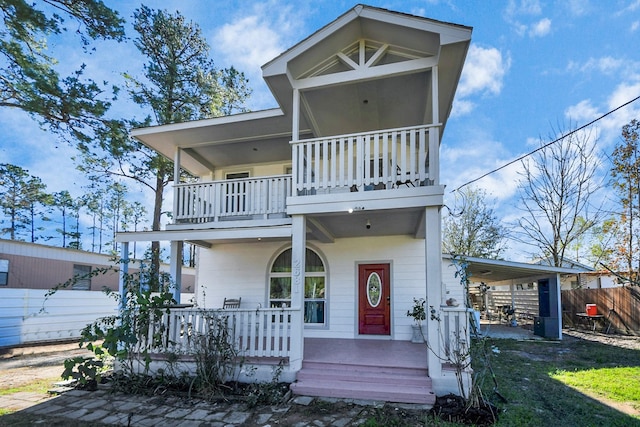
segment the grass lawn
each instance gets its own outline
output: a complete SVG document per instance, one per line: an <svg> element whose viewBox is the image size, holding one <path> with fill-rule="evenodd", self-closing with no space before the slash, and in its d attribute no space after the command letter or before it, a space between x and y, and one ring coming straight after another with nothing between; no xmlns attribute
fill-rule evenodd
<svg viewBox="0 0 640 427"><path fill-rule="evenodd" d="M489 351L491 364L496 376L497 390L508 402L501 402L493 391L494 384L488 371L481 366L476 366L476 371L484 373L482 387L487 398L502 409L497 426L640 426L640 351L625 349L609 345L566 337L562 342L534 341L519 341L504 339L487 339L486 345L497 350Z"/></svg>
<svg viewBox="0 0 640 427"><path fill-rule="evenodd" d="M37 392L46 395L49 389L51 389L54 382L62 380L58 377L54 378L40 379L24 384L17 386L9 388L4 388L0 389L0 396L13 394L21 392Z"/></svg>

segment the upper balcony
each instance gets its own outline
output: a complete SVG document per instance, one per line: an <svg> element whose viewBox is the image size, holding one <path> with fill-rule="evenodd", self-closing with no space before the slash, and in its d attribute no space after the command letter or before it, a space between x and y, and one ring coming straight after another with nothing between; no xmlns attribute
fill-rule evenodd
<svg viewBox="0 0 640 427"><path fill-rule="evenodd" d="M437 174L430 173L430 164L437 163L437 125L409 127L302 140L291 143L292 155L292 174L235 179L175 185L174 216L175 224L209 224L212 228L230 226L229 220L263 220L284 218L288 213L288 202L295 200L297 205L313 203L323 196L335 201L338 194L343 193L341 199L354 200L364 197L361 192L377 190L388 190L369 194L365 198L391 200L401 189L404 196L411 188L416 195L421 187L434 186L437 182ZM401 202L397 207L404 207Z"/></svg>

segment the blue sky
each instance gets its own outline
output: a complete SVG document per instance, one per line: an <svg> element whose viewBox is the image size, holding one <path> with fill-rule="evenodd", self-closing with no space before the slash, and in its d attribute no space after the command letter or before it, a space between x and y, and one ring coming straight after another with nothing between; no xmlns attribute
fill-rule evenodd
<svg viewBox="0 0 640 427"><path fill-rule="evenodd" d="M447 203L453 203L450 190L536 147L541 137L546 140L553 132L588 122L640 94L640 0L561 0L463 1L445 0L399 1L369 1L370 5L473 27L472 43L441 149L443 183L447 184ZM212 47L212 57L219 67L235 66L249 77L254 92L248 106L253 110L277 106L261 79L260 66L353 7L355 2L320 0L299 3L280 0L258 1L205 1L199 0L159 1L147 0L145 6L180 11L185 17L198 23ZM79 186L84 180L74 169L72 148L43 131L24 113L3 109L0 118L0 162L19 165L45 181L50 192L67 189L77 196L83 191ZM73 70L83 62L87 64L87 74L98 80L121 83L121 73L141 70L142 60L132 43L97 42L96 51L90 57L82 53L77 39L68 34L49 41L52 53L60 59L61 72ZM516 205L517 164L476 183L493 195L497 213L508 222L518 215ZM599 122L593 130L598 134L598 147L604 159L619 139L621 127L633 118L640 118L640 102L636 102ZM104 0L128 21L139 2ZM115 105L112 114L143 116L144 112L124 101ZM128 25L128 36L135 35Z"/></svg>

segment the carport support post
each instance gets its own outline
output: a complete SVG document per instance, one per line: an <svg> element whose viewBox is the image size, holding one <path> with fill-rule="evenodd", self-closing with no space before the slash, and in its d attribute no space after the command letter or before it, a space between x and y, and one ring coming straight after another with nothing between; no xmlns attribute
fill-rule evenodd
<svg viewBox="0 0 640 427"><path fill-rule="evenodd" d="M301 369L304 349L304 320L302 315L304 308L305 264L306 248L306 217L303 215L293 215L292 220L292 260L291 307L291 334L290 367L294 372Z"/></svg>
<svg viewBox="0 0 640 427"><path fill-rule="evenodd" d="M171 241L170 248L170 275L172 280L170 289L173 295L173 299L179 304L180 302L181 286L182 272L181 274L182 264L183 241Z"/></svg>
<svg viewBox="0 0 640 427"><path fill-rule="evenodd" d="M562 332L562 320L563 322L562 314L562 310L561 287L561 278L559 272L556 275L556 284L555 288L556 296L556 305L551 307L555 311L554 315L557 316L558 322L558 339L561 340L563 339Z"/></svg>
<svg viewBox="0 0 640 427"><path fill-rule="evenodd" d="M427 301L426 314L427 336L428 343L431 350L427 352L429 376L433 379L441 377L442 373L442 346L440 341L439 326L439 321L430 318L430 310L432 306L436 311L435 316L440 317L441 313L440 306L442 302L442 261L441 238L441 224L440 207L427 207L425 213L425 228L426 232L425 241L426 292Z"/></svg>
<svg viewBox="0 0 640 427"><path fill-rule="evenodd" d="M120 307L121 312L126 306L126 298L127 288L126 290L129 261L129 242L122 242L120 248L120 260L119 283Z"/></svg>

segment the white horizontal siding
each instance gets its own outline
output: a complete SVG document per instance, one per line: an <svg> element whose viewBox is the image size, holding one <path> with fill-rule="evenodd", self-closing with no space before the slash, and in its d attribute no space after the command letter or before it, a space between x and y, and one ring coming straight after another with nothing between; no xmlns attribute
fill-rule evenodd
<svg viewBox="0 0 640 427"><path fill-rule="evenodd" d="M362 263L391 263L392 287L392 339L410 340L412 319L406 316L415 298L426 297L426 275L424 258L425 248L424 241L407 236L386 237L339 239L329 245L310 241L309 246L317 250L325 262L328 274L327 287L328 309L327 318L329 325L326 329L310 328L305 329L305 337L316 337L354 338L357 334L357 264ZM242 308L266 306L268 301L267 284L269 269L276 255L289 245L281 242L257 242L249 244L232 244L216 245L211 249L199 249L197 297L199 305L208 308L220 308L224 298L242 298ZM446 298L454 296L459 302L463 302L461 286L449 261L444 261L443 266L443 282L446 286Z"/></svg>
<svg viewBox="0 0 640 427"><path fill-rule="evenodd" d="M445 291L443 294L444 301L450 298L453 298L462 306L465 300L464 290L459 277L455 277L456 272L457 270L455 265L449 259L443 260L442 269L443 283L445 287Z"/></svg>
<svg viewBox="0 0 640 427"><path fill-rule="evenodd" d="M11 346L37 342L79 338L81 330L88 324L101 317L116 314L117 304L114 299L101 292L93 292L66 290L56 292L49 298L45 300L47 290L31 289L0 289L0 347Z"/></svg>

